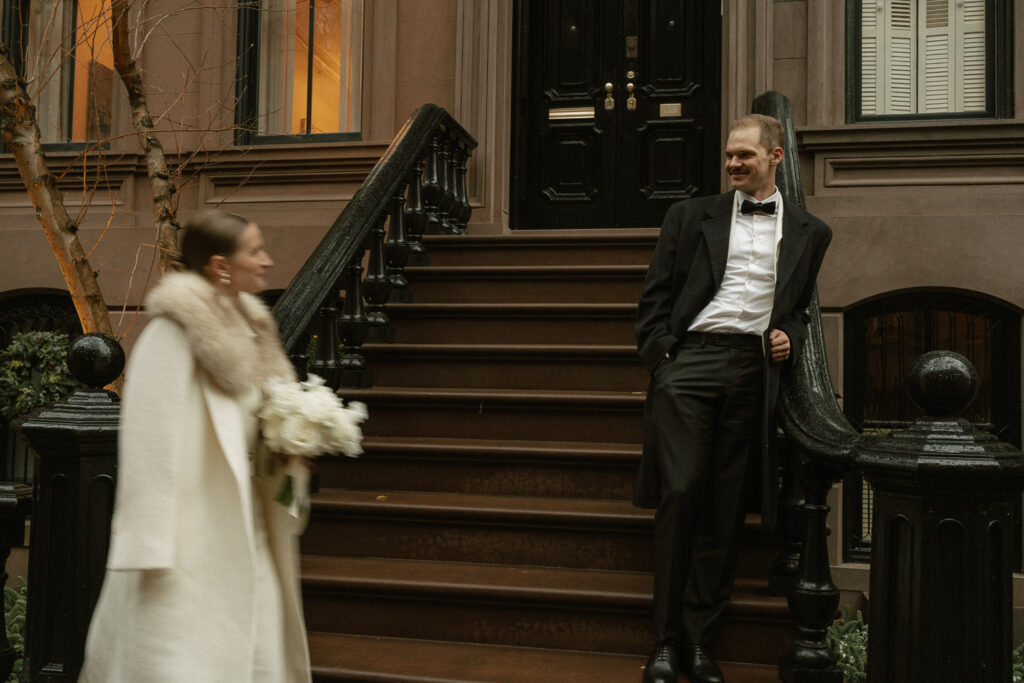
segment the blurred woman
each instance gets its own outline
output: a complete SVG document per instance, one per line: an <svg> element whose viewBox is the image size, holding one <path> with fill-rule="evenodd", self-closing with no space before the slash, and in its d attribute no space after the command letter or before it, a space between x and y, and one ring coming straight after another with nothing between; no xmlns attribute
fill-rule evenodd
<svg viewBox="0 0 1024 683"><path fill-rule="evenodd" d="M106 576L89 631L81 681L111 683L164 682L298 682L311 680L298 579L297 535L302 526L272 499L272 486L253 476L254 456L260 449L257 418L263 384L272 377L294 378L294 372L279 342L276 326L268 308L254 295L266 288L266 274L272 263L257 225L229 212L207 211L189 220L181 240L181 271L167 274L145 300L150 320L130 355L122 404L117 485Z"/></svg>

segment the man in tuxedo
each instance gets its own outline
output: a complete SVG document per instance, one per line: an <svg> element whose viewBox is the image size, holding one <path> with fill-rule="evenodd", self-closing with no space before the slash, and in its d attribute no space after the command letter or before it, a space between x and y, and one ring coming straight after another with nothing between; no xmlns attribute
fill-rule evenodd
<svg viewBox="0 0 1024 683"><path fill-rule="evenodd" d="M636 324L637 347L651 378L644 411L644 447L633 504L655 509L654 648L645 668L644 683L676 683L679 668L696 683L723 682L722 672L707 653L706 642L729 600L737 559L737 547L745 513L742 494L748 458L760 451L762 474L762 515L767 524L774 524L776 465L770 446L780 371L798 359L809 318L806 312L831 232L827 225L794 204L784 204L774 181L783 154L784 129L776 119L752 114L732 123L725 151L725 168L733 190L721 195L689 199L673 205L666 215L641 295Z"/></svg>

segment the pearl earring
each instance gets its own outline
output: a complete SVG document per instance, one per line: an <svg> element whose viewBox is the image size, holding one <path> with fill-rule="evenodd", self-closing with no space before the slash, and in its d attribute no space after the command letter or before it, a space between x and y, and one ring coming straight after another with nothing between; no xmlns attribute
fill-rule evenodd
<svg viewBox="0 0 1024 683"><path fill-rule="evenodd" d="M230 273L224 272L220 274L219 280L222 285L230 285L231 281Z"/></svg>

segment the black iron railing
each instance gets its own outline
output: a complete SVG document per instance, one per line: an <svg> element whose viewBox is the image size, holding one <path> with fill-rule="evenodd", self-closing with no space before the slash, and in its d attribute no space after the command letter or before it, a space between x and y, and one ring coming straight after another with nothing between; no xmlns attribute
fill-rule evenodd
<svg viewBox="0 0 1024 683"><path fill-rule="evenodd" d="M300 368L304 368L311 334L316 337L315 355L308 369L324 377L331 387L366 387L372 383L361 348L366 340L385 340L389 323L384 307L387 302L411 300L404 272L406 265L422 265L427 261L421 235L435 233L463 234L471 212L466 190L466 164L477 143L444 109L428 103L416 110L274 306L283 344ZM320 315L316 329L310 329L316 315Z"/></svg>
<svg viewBox="0 0 1024 683"><path fill-rule="evenodd" d="M947 351L922 355L903 381L925 416L885 436L857 432L841 411L828 374L819 302L815 293L809 308L809 335L798 363L782 383L778 414L787 447L779 514L785 549L772 567L771 586L786 594L798 635L779 664L782 680L844 681L824 636L839 606L839 591L832 582L827 544L827 495L834 482L848 472L863 473L878 492L871 536L878 545L872 557L869 676L878 681L939 680L1005 681L1009 679L1012 585L1012 508L1024 484L1024 457L1018 449L974 428L965 420L952 417L971 403L977 391L977 373L967 359ZM776 179L785 201L804 206L795 135L788 99L773 91L756 98L753 110L782 120L786 134L786 153Z"/></svg>

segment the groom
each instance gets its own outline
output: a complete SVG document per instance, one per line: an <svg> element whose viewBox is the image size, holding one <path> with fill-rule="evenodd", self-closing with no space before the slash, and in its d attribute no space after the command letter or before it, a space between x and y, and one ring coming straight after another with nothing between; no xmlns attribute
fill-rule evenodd
<svg viewBox="0 0 1024 683"><path fill-rule="evenodd" d="M750 114L731 125L725 152L725 168L734 191L715 196L690 199L673 205L665 218L640 298L636 329L639 353L651 377L644 412L644 444L633 504L655 509L654 616L655 646L645 668L643 683L676 683L679 668L696 683L723 682L722 673L705 649L713 628L728 603L737 561L737 544L745 513L741 494L748 457L761 451L763 521L773 523L775 467L770 445L780 371L797 360L806 334L807 308L831 233L827 225L794 204L784 204L774 179L783 155L784 129L776 119Z"/></svg>

